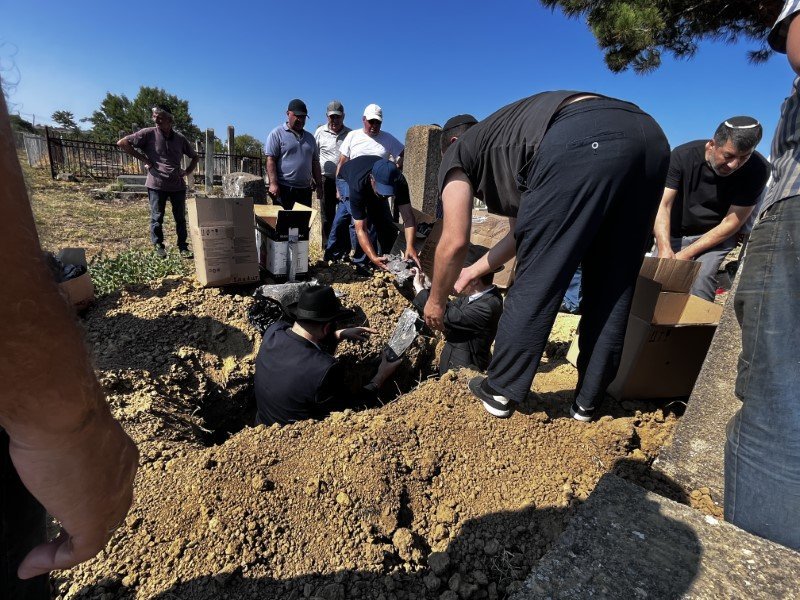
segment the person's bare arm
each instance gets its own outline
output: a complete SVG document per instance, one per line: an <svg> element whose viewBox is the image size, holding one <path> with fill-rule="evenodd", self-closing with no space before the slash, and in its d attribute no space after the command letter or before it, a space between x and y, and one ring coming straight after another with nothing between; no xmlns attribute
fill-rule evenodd
<svg viewBox="0 0 800 600"><path fill-rule="evenodd" d="M675 198L677 197L677 189L665 188L661 200L656 217L653 231L657 247L658 257L663 258L674 258L675 254L672 249L670 236L671 222L671 213Z"/></svg>
<svg viewBox="0 0 800 600"><path fill-rule="evenodd" d="M442 235L437 245L434 262L434 275L429 298L424 311L425 320L429 327L443 331L444 326L443 319L449 294L461 271L466 253L470 233L473 196L473 188L465 173L459 169L453 169L447 176L442 193L444 219Z"/></svg>
<svg viewBox="0 0 800 600"><path fill-rule="evenodd" d="M687 247L682 249L674 255L675 258L683 260L692 260L710 249L725 241L737 232L748 219L754 208L753 206L731 206L727 214L719 224L704 234L698 239ZM661 256L660 250L658 255Z"/></svg>
<svg viewBox="0 0 800 600"><path fill-rule="evenodd" d="M359 245L366 255L369 260L376 266L387 271L388 269L386 265L387 259L385 256L378 256L372 243L369 238L366 221L365 219L353 219Z"/></svg>
<svg viewBox="0 0 800 600"><path fill-rule="evenodd" d="M337 165L336 172L336 177L338 177L341 169L344 164L349 160L349 157L344 155L345 154L341 154Z"/></svg>
<svg viewBox="0 0 800 600"><path fill-rule="evenodd" d="M196 154L191 160L190 164L187 167L182 173L181 175L184 176L190 175L195 169L199 160L199 158Z"/></svg>
<svg viewBox="0 0 800 600"><path fill-rule="evenodd" d="M53 570L68 568L91 557L104 547L115 527L122 523L132 500L132 486L138 460L137 448L111 415L94 373L71 307L65 302L44 263L25 186L15 150L5 103L0 94L0 204L0 250L7 260L0 289L0 377L4 387L0 399L0 424L10 437L9 454L24 485L52 516L61 522L63 531L55 541L32 548L19 567L18 576L25 579Z"/></svg>
<svg viewBox="0 0 800 600"><path fill-rule="evenodd" d="M148 158L142 153L137 151L133 146L127 139L128 138L124 137L117 141L117 146L124 152L140 161L144 164L146 168L150 168L154 165L151 165ZM195 161L196 164L196 158Z"/></svg>
<svg viewBox="0 0 800 600"><path fill-rule="evenodd" d="M399 155L396 160L396 165L398 169L402 170L404 161L404 154L405 150L403 150Z"/></svg>
<svg viewBox="0 0 800 600"><path fill-rule="evenodd" d="M266 167L269 184L268 193L274 200L280 196L280 191L278 183L277 170L277 164L273 156L266 156Z"/></svg>
<svg viewBox="0 0 800 600"><path fill-rule="evenodd" d="M454 285L454 292L461 293L465 287L484 275L497 270L516 255L516 244L514 232L516 218L509 218L509 232L500 240L486 253L474 263L468 267L464 267Z"/></svg>
<svg viewBox="0 0 800 600"><path fill-rule="evenodd" d="M404 253L404 259L410 259L414 261L419 268L421 268L419 257L414 245L416 240L416 221L410 204L403 204L398 207L403 222L405 242L406 242L406 249Z"/></svg>

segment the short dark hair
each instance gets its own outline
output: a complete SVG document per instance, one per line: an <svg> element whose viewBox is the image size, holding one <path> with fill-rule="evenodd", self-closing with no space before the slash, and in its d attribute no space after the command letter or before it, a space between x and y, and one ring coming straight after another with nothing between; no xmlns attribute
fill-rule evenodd
<svg viewBox="0 0 800 600"><path fill-rule="evenodd" d="M441 152L444 154L451 144L452 138L457 138L464 134L466 131L478 122L476 118L469 114L462 114L450 118L445 124L442 129L441 146Z"/></svg>
<svg viewBox="0 0 800 600"><path fill-rule="evenodd" d="M741 152L754 149L761 140L763 133L763 129L761 125L755 118L747 116L738 116L727 119L719 124L714 134L713 139L715 145L721 146L726 144L729 140L732 141L736 149Z"/></svg>

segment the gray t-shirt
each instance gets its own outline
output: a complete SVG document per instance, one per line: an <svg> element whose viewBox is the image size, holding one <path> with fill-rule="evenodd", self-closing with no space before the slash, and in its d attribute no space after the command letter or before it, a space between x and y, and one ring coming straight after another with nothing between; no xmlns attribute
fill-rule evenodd
<svg viewBox="0 0 800 600"><path fill-rule="evenodd" d="M295 132L289 128L287 122L271 131L267 139L265 155L273 157L276 161L278 184L287 186L305 188L310 187L312 178L312 162L319 160L316 142L312 134L305 130L300 133Z"/></svg>
<svg viewBox="0 0 800 600"><path fill-rule="evenodd" d="M186 188L185 182L181 174L181 161L184 154L194 159L197 154L185 137L173 129L168 137L157 127L148 127L140 130L133 134L126 136L127 141L134 147L141 150L153 166L149 169L145 185L151 189L166 191L180 191Z"/></svg>
<svg viewBox="0 0 800 600"><path fill-rule="evenodd" d="M317 144L321 169L323 175L327 177L335 177L337 167L340 157L340 148L344 139L351 130L349 127L344 126L338 134L330 130L328 125L326 124L317 128L314 135Z"/></svg>

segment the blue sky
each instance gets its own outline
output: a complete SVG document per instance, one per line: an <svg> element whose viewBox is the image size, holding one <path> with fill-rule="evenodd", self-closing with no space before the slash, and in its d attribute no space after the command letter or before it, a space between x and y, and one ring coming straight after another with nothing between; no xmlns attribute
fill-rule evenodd
<svg viewBox="0 0 800 600"><path fill-rule="evenodd" d="M374 101L384 108L384 129L403 139L408 126L443 122L451 115L468 111L481 119L505 104L540 91L562 89L595 91L635 102L658 120L673 146L692 139L709 137L720 120L736 114L752 114L765 124L765 140L759 148L766 154L782 101L793 79L784 55L776 55L764 66L749 65L745 52L756 44L704 43L694 59L678 62L667 56L661 69L646 76L610 73L586 23L543 8L536 0L505 0L501 2L428 1L273 2L170 2L146 4L95 1L57 2L0 0L0 75L13 85L9 99L12 112L47 123L54 109L70 110L78 118L91 115L108 91L133 98L141 85L157 86L188 100L194 122L202 129L210 127L222 138L229 124L264 141L268 131L284 120L287 102L295 96L305 100L309 108L309 130L324 121L324 106L335 97L345 104L347 125L359 126L364 105Z"/></svg>

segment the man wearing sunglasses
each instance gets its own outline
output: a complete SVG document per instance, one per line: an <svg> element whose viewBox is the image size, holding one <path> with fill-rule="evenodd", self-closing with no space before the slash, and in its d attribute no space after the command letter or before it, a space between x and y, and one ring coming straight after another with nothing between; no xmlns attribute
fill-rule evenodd
<svg viewBox="0 0 800 600"><path fill-rule="evenodd" d="M747 222L761 195L769 175L768 163L755 149L762 136L762 127L756 119L748 116L739 116L728 119L720 124L711 140L696 140L679 146L672 151L669 170L654 228L658 256L699 261L701 268L690 293L713 302L717 286L716 277L720 264L737 243L737 234Z"/></svg>

